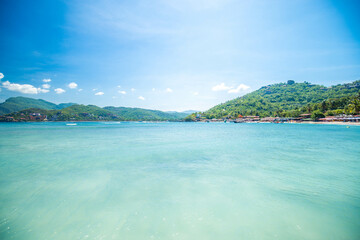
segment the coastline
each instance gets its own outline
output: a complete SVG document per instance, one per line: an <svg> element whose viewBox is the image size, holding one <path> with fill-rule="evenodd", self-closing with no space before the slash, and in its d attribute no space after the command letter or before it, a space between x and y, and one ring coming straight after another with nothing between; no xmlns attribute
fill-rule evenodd
<svg viewBox="0 0 360 240"><path fill-rule="evenodd" d="M307 122L294 122L290 124L315 124L332 125L345 125L343 126L349 125L356 126L360 126L360 122L318 122L311 121Z"/></svg>
<svg viewBox="0 0 360 240"><path fill-rule="evenodd" d="M144 123L166 123L173 122L184 123L188 123L185 121L35 121L11 122L7 122L3 121L5 122L0 122L1 123L73 123L90 122L95 122L112 123L110 122L125 123L137 122ZM333 125L352 126L360 126L360 122L321 122L309 121L305 121L303 122L283 122L286 124L307 124L328 125ZM278 124L280 123L269 122L254 121L250 122L242 122L245 123L253 123L251 124L258 123L269 123ZM225 123L223 122L194 122L194 121L190 123Z"/></svg>

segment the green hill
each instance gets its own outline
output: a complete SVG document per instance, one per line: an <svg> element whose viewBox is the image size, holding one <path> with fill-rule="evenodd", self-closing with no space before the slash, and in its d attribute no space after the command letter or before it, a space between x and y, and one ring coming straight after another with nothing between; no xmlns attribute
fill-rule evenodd
<svg viewBox="0 0 360 240"><path fill-rule="evenodd" d="M70 121L74 120L81 121L86 121L109 120L122 120L117 116L110 112L99 107L91 105L77 105L77 104L63 109L53 110L49 110L37 108L31 108L23 110L3 116L3 121L8 117L12 117L16 120L25 121L43 121L45 118L49 121Z"/></svg>
<svg viewBox="0 0 360 240"><path fill-rule="evenodd" d="M109 111L94 105L76 105L78 104L59 110L55 111L53 110L48 112L48 120L53 121L64 121L73 120L85 121L108 120L123 120L121 117L117 116L111 112Z"/></svg>
<svg viewBox="0 0 360 240"><path fill-rule="evenodd" d="M117 115L117 116L121 116L124 120L129 121L133 120L154 121L174 120L178 120L182 119L188 115L189 114L175 112L169 113L156 110L143 109L139 108L116 107L115 107L110 106L108 107L104 107L104 110L105 109Z"/></svg>
<svg viewBox="0 0 360 240"><path fill-rule="evenodd" d="M58 105L41 99L37 99L22 97L11 97L4 102L0 104L0 115L2 115L14 112L20 111L26 109L31 108L48 109L46 110L55 109L61 109L72 105L75 103L63 103Z"/></svg>
<svg viewBox="0 0 360 240"><path fill-rule="evenodd" d="M0 120L2 121L6 121L12 118L15 120L24 121L42 121L46 119L50 121L68 121L72 120L77 121L96 121L100 120L109 121L173 121L180 120L189 115L185 113L173 112L169 113L156 110L152 110L137 108L115 107L111 107L111 106L103 108L93 105L83 105L68 103L70 104L61 104L57 105L53 103L44 100L20 97L10 98L1 104L3 110L0 114L4 116Z"/></svg>
<svg viewBox="0 0 360 240"><path fill-rule="evenodd" d="M224 103L218 105L201 114L204 118L216 118L231 117L236 118L239 114L244 115L256 115L261 117L272 116L295 116L305 112L309 112L321 108L320 104L328 106L322 106L324 111L339 109L344 108L346 104L350 104L351 100L360 92L360 80L351 83L335 85L336 86L327 87L320 85L311 84L306 82L302 83L296 83L290 79L287 83L281 83L265 86L255 91ZM195 117L195 114L191 114L187 119ZM335 102L339 105L329 106Z"/></svg>

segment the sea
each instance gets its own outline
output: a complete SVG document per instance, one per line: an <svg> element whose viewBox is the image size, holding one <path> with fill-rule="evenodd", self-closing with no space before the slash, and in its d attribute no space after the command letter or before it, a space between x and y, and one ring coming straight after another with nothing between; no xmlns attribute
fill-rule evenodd
<svg viewBox="0 0 360 240"><path fill-rule="evenodd" d="M51 122L47 123L0 123L0 239L39 240L110 239L138 240L155 239L204 240L277 239L286 240L293 239L321 240L360 239L360 126L300 124L244 123L165 123L129 122Z"/></svg>

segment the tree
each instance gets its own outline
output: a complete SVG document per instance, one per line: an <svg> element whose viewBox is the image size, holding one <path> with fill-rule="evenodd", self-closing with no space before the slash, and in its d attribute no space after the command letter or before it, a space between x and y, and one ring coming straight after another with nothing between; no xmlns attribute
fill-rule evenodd
<svg viewBox="0 0 360 240"><path fill-rule="evenodd" d="M360 100L355 98L354 98L348 106L348 108L350 111L350 113L357 114L355 113L359 113L360 109Z"/></svg>
<svg viewBox="0 0 360 240"><path fill-rule="evenodd" d="M318 120L319 118L323 118L326 116L319 110L314 111L311 115L311 118L314 120Z"/></svg>
<svg viewBox="0 0 360 240"><path fill-rule="evenodd" d="M295 82L294 80L288 80L287 83L288 85L292 85L296 83Z"/></svg>

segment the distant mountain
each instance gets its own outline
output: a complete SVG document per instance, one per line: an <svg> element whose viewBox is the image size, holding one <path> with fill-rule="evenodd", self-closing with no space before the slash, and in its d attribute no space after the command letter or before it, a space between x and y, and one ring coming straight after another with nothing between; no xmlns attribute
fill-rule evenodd
<svg viewBox="0 0 360 240"><path fill-rule="evenodd" d="M199 111L195 110L187 110L185 111L180 112L186 114L191 114Z"/></svg>
<svg viewBox="0 0 360 240"><path fill-rule="evenodd" d="M100 120L109 121L111 120L116 121L176 121L181 120L189 114L185 113L177 113L179 112L170 113L154 110L137 108L117 107L113 107L111 106L103 108L93 105L82 105L70 103L66 104L66 103L57 105L53 103L44 100L20 97L13 98L10 98L0 105L2 110L0 113L1 118L0 121L16 120L17 121L42 121L45 119L51 121L68 121L72 120L85 121L96 121Z"/></svg>
<svg viewBox="0 0 360 240"><path fill-rule="evenodd" d="M78 104L62 109L49 110L36 108L31 108L23 110L0 117L0 121L6 121L12 118L17 121L44 121L45 119L49 121L87 121L110 120L116 120L118 121L123 120L109 111L93 105L76 105Z"/></svg>
<svg viewBox="0 0 360 240"><path fill-rule="evenodd" d="M199 114L204 118L219 118L228 117L235 118L242 114L243 116L256 115L261 117L272 116L282 116L293 117L298 116L303 113L310 113L316 110L326 113L333 114L336 109L338 113L346 113L345 109L350 104L357 99L360 91L360 80L354 82L327 87L321 85L311 84L307 82L301 83L295 83L292 79L285 83L281 83L265 86L248 94L215 106L208 110ZM187 117L187 120L194 119L197 115L193 114Z"/></svg>
<svg viewBox="0 0 360 240"><path fill-rule="evenodd" d="M63 103L58 105L41 99L37 99L22 97L11 97L4 102L0 104L0 115L2 115L10 113L19 111L30 108L36 108L49 110L52 109L61 109L75 104L73 103Z"/></svg>
<svg viewBox="0 0 360 240"><path fill-rule="evenodd" d="M180 111L182 112L174 111L165 111L168 113L176 113L187 114L188 115L199 111L195 110L187 110L185 111Z"/></svg>
<svg viewBox="0 0 360 240"><path fill-rule="evenodd" d="M168 113L170 112L164 112L157 110L152 110L139 108L117 107L107 106L109 107L104 107L104 109L109 111L122 118L129 121L133 120L154 121L174 120L178 120L182 119L188 115L188 114L184 113L174 112Z"/></svg>

